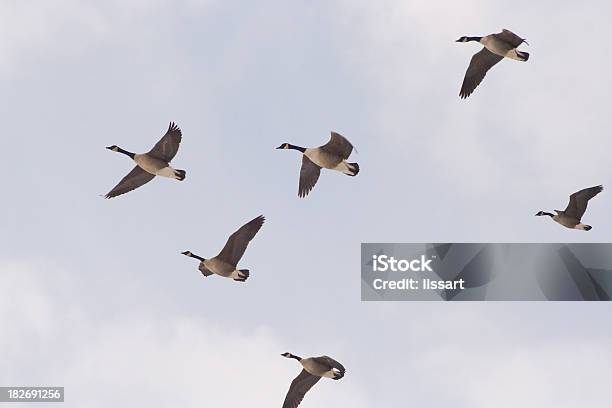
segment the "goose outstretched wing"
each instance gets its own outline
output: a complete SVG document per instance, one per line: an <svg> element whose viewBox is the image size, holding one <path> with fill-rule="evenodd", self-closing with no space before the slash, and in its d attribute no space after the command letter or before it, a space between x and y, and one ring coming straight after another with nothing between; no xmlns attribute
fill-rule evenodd
<svg viewBox="0 0 612 408"><path fill-rule="evenodd" d="M109 192L104 197L108 199L124 194L137 188L147 183L153 179L156 176L145 171L138 166L136 166Z"/></svg>
<svg viewBox="0 0 612 408"><path fill-rule="evenodd" d="M308 157L304 155L302 161L302 166L301 166L299 183L298 194L299 197L305 197L313 189L317 182L320 175L321 167L312 162Z"/></svg>
<svg viewBox="0 0 612 408"><path fill-rule="evenodd" d="M598 194L603 190L603 186L599 185L600 186L596 186L584 189L574 193L570 196L570 200L567 207L564 212L566 215L576 219L580 221L586 210L589 200Z"/></svg>
<svg viewBox="0 0 612 408"><path fill-rule="evenodd" d="M474 55L471 60L468 68L466 72L460 92L460 97L464 99L471 95L476 88L483 80L488 70L504 58L491 52L484 47L482 50Z"/></svg>
<svg viewBox="0 0 612 408"><path fill-rule="evenodd" d="M173 122L171 122L166 133L147 154L161 160L169 163L174 158L178 151L178 149L182 139L182 133L179 127Z"/></svg>
<svg viewBox="0 0 612 408"><path fill-rule="evenodd" d="M217 257L218 258L236 267L243 255L249 243L261 228L265 220L264 216L260 215L242 226L229 237L223 249Z"/></svg>
<svg viewBox="0 0 612 408"><path fill-rule="evenodd" d="M503 29L501 33L494 34L494 36L503 41L511 45L516 48L516 47L520 46L523 42L527 42L522 38L515 34L509 30L505 29Z"/></svg>
<svg viewBox="0 0 612 408"><path fill-rule="evenodd" d="M312 375L303 369L297 377L292 382L289 389L283 404L282 408L297 408L303 399L306 393L319 381L321 377Z"/></svg>
<svg viewBox="0 0 612 408"><path fill-rule="evenodd" d="M338 156L345 160L349 157L353 149L353 145L344 137L337 133L332 131L330 139L325 145L320 146L320 148L330 153Z"/></svg>

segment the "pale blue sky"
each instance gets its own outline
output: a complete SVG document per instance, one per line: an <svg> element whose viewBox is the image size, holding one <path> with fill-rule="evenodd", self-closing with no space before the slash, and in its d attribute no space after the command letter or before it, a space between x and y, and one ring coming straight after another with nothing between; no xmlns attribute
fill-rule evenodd
<svg viewBox="0 0 612 408"><path fill-rule="evenodd" d="M583 221L595 227L589 232L570 231L534 215L538 210L564 209L569 194L586 186L610 183L609 158L610 49L597 39L607 38L611 5L603 1L589 3L529 2L335 1L249 2L202 0L28 1L0 1L0 111L3 122L5 192L1 203L0 268L4 288L0 301L0 348L6 352L0 385L52 384L66 386L67 407L195 406L278 407L300 366L279 356L285 350L304 356L330 354L349 370L342 382L320 381L300 407L334 406L521 407L609 407L606 381L612 341L609 304L511 303L444 304L440 303L360 303L360 242L607 242L612 238L608 190L593 200ZM133 166L126 158L103 149L112 143L137 152L149 150L171 122L176 121L185 136L173 166L188 170L185 182L160 179L120 198L101 199ZM361 172L355 179L325 171L308 199L297 199L300 155L273 149L283 142L315 147L327 141L330 129L342 133L356 145ZM462 35L482 35L508 28L529 40L530 62L502 61L466 102L458 98L461 80L476 45L453 42ZM197 264L179 253L188 249L205 257L215 255L236 228L261 213L268 219L240 264L252 272L246 284L198 275Z"/></svg>

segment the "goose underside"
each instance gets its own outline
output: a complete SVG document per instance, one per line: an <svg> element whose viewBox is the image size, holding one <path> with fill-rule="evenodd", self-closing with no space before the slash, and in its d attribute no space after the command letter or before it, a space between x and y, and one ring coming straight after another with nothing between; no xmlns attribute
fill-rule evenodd
<svg viewBox="0 0 612 408"><path fill-rule="evenodd" d="M206 268L212 272L220 276L244 282L249 276L249 270L245 269L238 269L232 265L220 260L212 258L214 259L206 260Z"/></svg>

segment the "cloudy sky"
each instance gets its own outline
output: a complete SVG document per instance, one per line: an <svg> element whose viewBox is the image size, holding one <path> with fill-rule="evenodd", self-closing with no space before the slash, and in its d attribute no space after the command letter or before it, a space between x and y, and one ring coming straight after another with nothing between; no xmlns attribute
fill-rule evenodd
<svg viewBox="0 0 612 408"><path fill-rule="evenodd" d="M0 385L65 385L67 407L280 407L289 385L301 367L279 355L286 351L305 356L327 354L341 361L349 370L343 381L320 381L300 406L477 408L608 407L612 331L609 304L547 303L361 303L360 298L360 242L608 242L612 237L609 190L594 198L583 221L595 227L589 233L564 229L547 219L532 216L539 210L564 209L569 193L596 184L610 185L610 49L599 40L609 37L610 2L502 1L247 1L183 0L40 1L1 0L0 9L0 115L2 123L4 191L1 202ZM101 199L132 167L128 159L103 148L114 143L134 152L148 151L172 121L176 121L185 135L174 166L188 171L185 182L158 179L127 195L110 200ZM296 152L274 150L282 142L315 147L327 140L332 129L354 142L362 172L355 178L325 172L308 199L296 198L300 159ZM457 96L470 57L480 46L453 42L462 35L483 35L508 28L529 40L529 62L502 61L466 102ZM245 284L198 274L196 262L179 254L187 248L207 258L217 254L232 231L260 213L268 219L241 262L252 274Z"/></svg>

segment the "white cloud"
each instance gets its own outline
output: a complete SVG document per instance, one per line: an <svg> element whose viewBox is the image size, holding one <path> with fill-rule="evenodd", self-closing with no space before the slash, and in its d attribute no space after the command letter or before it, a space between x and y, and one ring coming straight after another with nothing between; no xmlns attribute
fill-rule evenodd
<svg viewBox="0 0 612 408"><path fill-rule="evenodd" d="M248 333L223 329L198 316L161 316L153 311L148 315L134 314L128 305L113 317L101 318L82 308L84 294L73 285L72 272L51 265L5 262L0 265L4 287L10 288L0 299L0 325L4 328L0 337L0 347L9 357L0 376L0 383L4 385L60 385L66 387L66 407L146 406L173 407L231 406L236 407L261 407L280 406L291 381L301 369L295 362L279 356L289 348L279 337L264 327ZM348 377L339 382L323 380L308 394L303 403L304 408L324 405L363 407L363 394ZM225 305L209 305L202 314L214 314L216 308Z"/></svg>
<svg viewBox="0 0 612 408"><path fill-rule="evenodd" d="M47 263L3 262L0 266L6 291L0 299L0 326L9 328L0 335L0 347L9 357L3 362L8 369L0 372L0 383L10 385L49 384L66 386L66 406L93 407L148 405L193 407L208 406L261 407L280 406L290 382L300 369L296 363L279 356L284 351L299 352L266 326L250 332L224 328L201 316L159 313L153 304L148 315L126 303L109 315L100 316L84 307L86 292L76 285L75 272ZM607 363L612 356L603 339L586 340L580 337L559 338L551 335L532 341L512 331L513 324L497 320L496 313L468 313L456 311L431 321L428 314L414 313L405 340L401 339L401 322L406 319L405 308L394 304L381 304L376 318L397 325L376 343L370 343L372 355L352 355L347 376L339 382L323 380L306 396L303 408L328 405L364 407L384 401L429 402L435 407L451 399L457 407L545 407L572 408L583 406L597 408L606 406ZM201 314L214 314L216 305L208 305ZM351 352L359 353L369 348L361 344ZM485 336L480 329L489 327ZM370 319L364 316L364 328Z"/></svg>
<svg viewBox="0 0 612 408"><path fill-rule="evenodd" d="M475 408L487 408L492 406L503 408L523 407L528 408L552 407L559 408L575 408L584 407L603 408L609 406L607 391L609 378L607 374L611 353L609 347L599 342L571 342L561 339L557 341L553 340L550 345L538 344L529 345L517 344L511 347L492 344L486 348L457 347L450 344L438 350L431 350L421 354L415 365L425 368L423 380L435 384L449 394Z"/></svg>
<svg viewBox="0 0 612 408"><path fill-rule="evenodd" d="M124 45L131 42L135 43L135 50L151 48L152 43L158 43L175 21L171 16L176 13L195 14L204 12L214 4L214 0L185 0L181 1L159 0L115 0L103 2L92 0L66 0L50 2L42 0L32 1L10 1L0 2L0 37L4 39L0 44L0 78L17 74L25 66L45 66L51 61L78 59L80 54L87 50L95 49L103 44Z"/></svg>
<svg viewBox="0 0 612 408"><path fill-rule="evenodd" d="M9 1L0 3L0 36L4 39L0 44L0 74L6 75L14 73L21 65L40 64L41 56L61 58L87 45L91 38L105 33L108 28L103 16L93 3L76 1L51 2L39 1Z"/></svg>

